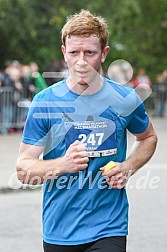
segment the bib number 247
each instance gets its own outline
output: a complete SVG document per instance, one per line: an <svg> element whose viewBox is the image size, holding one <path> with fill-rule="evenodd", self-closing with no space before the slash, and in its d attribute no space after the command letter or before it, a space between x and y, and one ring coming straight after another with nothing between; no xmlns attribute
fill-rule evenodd
<svg viewBox="0 0 167 252"><path fill-rule="evenodd" d="M88 135L84 134L79 134L78 139L87 146L87 144L90 145L95 146L99 146L101 145L103 141L104 133L92 133Z"/></svg>

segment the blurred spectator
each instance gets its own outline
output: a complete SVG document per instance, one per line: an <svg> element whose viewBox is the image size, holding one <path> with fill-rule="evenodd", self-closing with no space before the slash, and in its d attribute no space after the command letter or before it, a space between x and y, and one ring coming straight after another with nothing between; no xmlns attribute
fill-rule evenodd
<svg viewBox="0 0 167 252"><path fill-rule="evenodd" d="M3 76L1 72L0 73L0 88L2 85Z"/></svg>
<svg viewBox="0 0 167 252"><path fill-rule="evenodd" d="M56 60L52 60L54 61L51 61L49 65L46 66L44 71L43 75L48 85L49 86L63 79L64 77L65 79L68 71L67 70L67 68L64 60L62 60L59 62Z"/></svg>
<svg viewBox="0 0 167 252"><path fill-rule="evenodd" d="M32 80L31 78L32 83L35 87L35 93L37 93L44 89L48 87L48 86L45 80L39 72L39 68L37 64L35 62L31 62L33 63L30 63L30 68L32 76Z"/></svg>
<svg viewBox="0 0 167 252"><path fill-rule="evenodd" d="M167 70L165 70L161 75L160 73L157 77L157 80L155 92L156 100L156 116L163 117L165 116L165 110L167 98Z"/></svg>
<svg viewBox="0 0 167 252"><path fill-rule="evenodd" d="M31 101L34 95L35 91L35 85L32 83L31 72L30 66L26 65L23 65L21 68L21 82L23 86L24 92L24 98L29 100Z"/></svg>
<svg viewBox="0 0 167 252"><path fill-rule="evenodd" d="M150 105L153 106L153 104L152 97L150 97L151 91L151 87L152 83L148 75L146 75L145 70L142 68L140 68L136 77L131 81L131 85L134 89L135 88L136 93L138 94L140 98L144 101L146 108L150 108ZM149 100L148 98L149 97Z"/></svg>
<svg viewBox="0 0 167 252"><path fill-rule="evenodd" d="M30 106L30 104L35 93L35 87L32 83L31 73L30 66L26 65L22 65L21 68L21 79L20 79L23 86L23 90L21 100L19 103L19 105L22 109L21 108L21 113L20 120L24 123L28 112L28 110Z"/></svg>
<svg viewBox="0 0 167 252"><path fill-rule="evenodd" d="M48 72L56 73L61 71L59 63L57 60L54 60L50 62L51 63L47 65L44 71L45 72L49 73ZM50 77L48 75L45 79L48 85L49 86L59 81L61 79L58 77L54 76Z"/></svg>
<svg viewBox="0 0 167 252"><path fill-rule="evenodd" d="M131 82L134 88L141 84L148 84L146 85L151 86L152 84L150 79L146 74L144 69L140 68L138 71L138 76L137 74L136 78L134 78Z"/></svg>
<svg viewBox="0 0 167 252"><path fill-rule="evenodd" d="M16 129L15 125L16 126L21 120L22 122L21 114L21 110L18 106L18 103L22 100L23 90L23 86L21 82L21 73L20 69L12 66L10 72L10 78L12 83L13 89L12 106L12 119L13 127L11 127ZM13 133L13 130L12 131Z"/></svg>
<svg viewBox="0 0 167 252"><path fill-rule="evenodd" d="M22 85L20 81L20 70L14 65L12 64L8 66L7 67L4 72L3 76L2 81L3 92L1 102L1 112L2 122L1 133L8 133L9 130L14 120L14 116L15 114L17 118L17 109L16 109L19 98L20 91L22 90Z"/></svg>
<svg viewBox="0 0 167 252"><path fill-rule="evenodd" d="M1 94L1 101L0 99L1 105L1 121L2 123L0 128L0 132L3 134L4 134L8 133L9 127L10 129L10 125L12 122L12 102L11 97L10 97L7 92L7 95L4 100L4 95L2 91ZM3 76L2 74L1 86L6 89L6 92L11 86L13 89L12 84L9 74L10 70L10 67L7 67L4 71Z"/></svg>

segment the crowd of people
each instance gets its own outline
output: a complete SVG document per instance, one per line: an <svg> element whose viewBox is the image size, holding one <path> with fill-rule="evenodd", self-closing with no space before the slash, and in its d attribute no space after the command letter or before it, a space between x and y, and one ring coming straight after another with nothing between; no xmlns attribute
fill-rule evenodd
<svg viewBox="0 0 167 252"><path fill-rule="evenodd" d="M0 130L1 133L6 133L11 132L14 130L11 126L20 128L20 122L24 121L28 110L29 104L31 102L34 95L48 86L45 80L39 71L38 65L34 61L28 65L24 65L15 60L7 64L5 69L0 75L0 121L1 125ZM23 103L18 106L19 102ZM23 107L20 110L19 107Z"/></svg>
<svg viewBox="0 0 167 252"><path fill-rule="evenodd" d="M142 92L147 92L146 84L151 89L152 95L150 95L148 99L146 99L145 103L146 107L152 110L153 112L153 114L151 115L158 117L164 117L165 115L165 110L167 98L167 70L165 70L161 73L157 75L156 80L154 83L151 80L148 75L147 76L144 69L139 69L138 74L131 82L132 87L136 88L137 87L141 84L141 88L139 88L137 89L139 96L143 97L142 96ZM143 88L142 88L142 84L144 84Z"/></svg>
<svg viewBox="0 0 167 252"><path fill-rule="evenodd" d="M43 77L43 76L39 71L38 65L34 62L32 62L28 65L22 64L16 60L8 63L4 71L0 71L0 133L11 133L21 128L25 121L29 106L35 94L46 88L52 84L57 82L64 77L58 74L56 78L56 74L50 78L47 75ZM152 91L152 95L145 102L145 106L153 111L152 115L159 117L164 117L167 98L167 70L165 70L161 73L157 75L156 81L154 84L146 73L144 69L139 69L136 77L132 79L129 83L129 85L137 90L138 94L142 97L147 91L146 86L142 87L142 83L147 84ZM64 61L60 61L52 60L45 68L46 73L52 72L53 73L63 72L66 68ZM17 106L19 102L20 106Z"/></svg>
<svg viewBox="0 0 167 252"><path fill-rule="evenodd" d="M110 65L107 73L107 77L117 82L130 87L134 88L136 92L144 102L147 109L151 114L152 116L161 117L165 117L165 110L167 99L167 70L163 70L162 73L158 74L155 81L152 81L143 68L138 69L137 75L132 78L133 74L133 70L130 64L127 62L123 60L117 60L119 61L114 64Z"/></svg>
<svg viewBox="0 0 167 252"><path fill-rule="evenodd" d="M162 73L158 74L156 80L156 84L154 85L155 101L156 105L155 116L162 117L164 117L166 112L165 110L167 99L167 70L164 70Z"/></svg>

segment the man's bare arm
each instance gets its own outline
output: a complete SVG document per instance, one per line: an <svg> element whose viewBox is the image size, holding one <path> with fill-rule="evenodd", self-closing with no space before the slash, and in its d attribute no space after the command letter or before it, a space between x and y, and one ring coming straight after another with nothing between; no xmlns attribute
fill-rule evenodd
<svg viewBox="0 0 167 252"><path fill-rule="evenodd" d="M156 148L157 141L157 137L151 123L150 122L145 132L140 134L135 134L136 140L132 147L130 154L126 160L124 162L120 163L116 163L116 167L111 170L107 172L103 173L103 175L106 179L111 187L116 189L121 188L123 188L127 182L128 178L149 161L152 156L153 155ZM104 167L100 169L103 171Z"/></svg>
<svg viewBox="0 0 167 252"><path fill-rule="evenodd" d="M127 167L130 167L128 169L132 171L132 175L133 174L144 165L148 162L154 153L156 148L157 140L157 136L153 128L151 123L149 123L148 127L144 133L139 134L135 134L136 140L131 149L130 154L124 163Z"/></svg>
<svg viewBox="0 0 167 252"><path fill-rule="evenodd" d="M35 181L40 181L40 184L50 179L52 179L59 175L66 173L74 173L80 170L87 168L89 159L88 158L85 145L78 141L75 141L69 148L63 157L58 158L50 160L39 160L40 155L44 152L44 147L21 143L17 163L17 167L16 165L18 179L23 183L27 183L28 184L32 182L34 185ZM35 180L33 178L39 178Z"/></svg>

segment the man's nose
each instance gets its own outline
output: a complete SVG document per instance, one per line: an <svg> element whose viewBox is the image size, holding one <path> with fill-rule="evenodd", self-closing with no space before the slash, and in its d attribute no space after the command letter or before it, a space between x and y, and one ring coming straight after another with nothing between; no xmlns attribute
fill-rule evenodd
<svg viewBox="0 0 167 252"><path fill-rule="evenodd" d="M83 52L82 51L79 55L77 62L77 64L81 66L84 66L88 63L85 61L85 57Z"/></svg>

